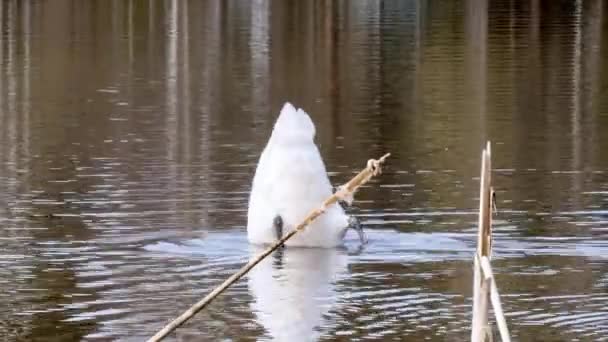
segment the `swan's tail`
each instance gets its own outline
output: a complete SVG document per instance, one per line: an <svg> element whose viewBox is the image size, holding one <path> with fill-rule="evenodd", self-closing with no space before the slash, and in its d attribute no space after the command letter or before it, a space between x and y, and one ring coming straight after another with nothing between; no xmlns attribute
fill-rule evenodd
<svg viewBox="0 0 608 342"><path fill-rule="evenodd" d="M291 103L287 102L282 108L273 130L271 139L282 142L297 141L313 141L316 132L315 127L310 117L304 110L295 108Z"/></svg>

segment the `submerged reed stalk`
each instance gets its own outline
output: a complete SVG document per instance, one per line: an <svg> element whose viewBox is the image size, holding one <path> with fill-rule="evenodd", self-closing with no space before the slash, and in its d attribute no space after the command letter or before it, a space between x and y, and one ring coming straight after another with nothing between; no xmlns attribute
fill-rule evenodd
<svg viewBox="0 0 608 342"><path fill-rule="evenodd" d="M312 222L325 212L328 207L340 200L344 200L350 202L358 188L369 181L372 177L380 174L382 165L390 155L389 152L377 160L372 159L368 161L366 168L361 171L347 183L341 187L338 191L324 201L318 209L314 210L294 229L251 260L238 271L227 279L210 293L192 306L181 315L168 324L148 340L148 342L160 341L173 331L184 323L198 312L204 308L213 300L231 285L238 280L266 257L282 245L297 233L303 230Z"/></svg>

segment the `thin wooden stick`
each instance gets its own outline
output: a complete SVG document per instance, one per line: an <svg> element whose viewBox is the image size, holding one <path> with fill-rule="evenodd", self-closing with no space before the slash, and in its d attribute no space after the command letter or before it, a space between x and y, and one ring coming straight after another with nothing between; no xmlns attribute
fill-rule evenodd
<svg viewBox="0 0 608 342"><path fill-rule="evenodd" d="M483 271L484 279L486 281L490 280L493 276L491 265L488 258L486 256L482 256L480 260L478 256L475 256L478 258L478 262L480 263L481 270Z"/></svg>
<svg viewBox="0 0 608 342"><path fill-rule="evenodd" d="M483 278L481 266L479 260L479 256L476 254L474 258L474 296L472 337L471 338L472 342L481 342L485 341L486 334L488 333L488 293L490 290L490 286L487 280Z"/></svg>
<svg viewBox="0 0 608 342"><path fill-rule="evenodd" d="M482 158L482 174L480 182L480 208L478 240L478 248L480 256L487 256L491 258L492 213L491 182L491 147L490 142L488 142Z"/></svg>
<svg viewBox="0 0 608 342"><path fill-rule="evenodd" d="M353 195L360 186L366 183L373 177L381 173L381 166L390 155L389 152L377 160L369 160L366 168L361 171L339 190L323 202L320 208L314 210L293 230L255 257L234 274L227 279L201 300L195 304L174 320L168 324L148 340L148 342L153 342L161 340L192 317L198 312L204 308L214 299L235 282L248 272L256 265L297 233L303 230L312 222L325 212L328 207L340 200Z"/></svg>
<svg viewBox="0 0 608 342"><path fill-rule="evenodd" d="M511 342L508 328L502 307L498 290L495 279L493 273L491 265L488 258L482 255L480 264L485 276L485 280L490 282L490 297L491 301L494 311L501 338L503 342Z"/></svg>
<svg viewBox="0 0 608 342"><path fill-rule="evenodd" d="M478 233L477 246L474 261L473 298L473 315L471 335L472 342L481 342L485 340L486 332L488 324L488 300L489 284L482 279L480 265L478 261L478 257L491 255L491 197L490 193L491 177L491 156L490 143L488 142L485 149L482 151L481 162L480 194L479 197L480 201L478 223Z"/></svg>
<svg viewBox="0 0 608 342"><path fill-rule="evenodd" d="M472 342L483 342L487 338L492 339L490 328L488 324L488 296L492 305L502 341L506 342L510 342L510 337L506 321L500 300L500 298L490 262L492 251L492 218L493 196L493 189L491 185L491 147L489 141L482 153L482 160L480 184L480 202L478 228L478 240L477 249L474 256L473 310L473 319L471 335Z"/></svg>

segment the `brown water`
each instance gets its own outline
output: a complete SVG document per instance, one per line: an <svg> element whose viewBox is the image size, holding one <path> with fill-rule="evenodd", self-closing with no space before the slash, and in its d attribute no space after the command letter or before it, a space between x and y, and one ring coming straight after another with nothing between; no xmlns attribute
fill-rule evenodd
<svg viewBox="0 0 608 342"><path fill-rule="evenodd" d="M5 341L141 340L151 335L246 262L255 249L247 243L245 229L248 191L255 166L281 104L289 100L309 111L317 126L317 140L334 184L344 182L370 158L389 151L393 154L387 172L360 192L352 212L364 221L371 243L359 250L356 235L349 236L344 248L335 250L291 249L266 261L173 335L181 340L371 340L467 341L471 319L472 255L475 244L480 149L487 139L492 139L499 214L495 226L495 271L512 335L519 341L608 341L608 158L604 152L608 147L608 69L605 7L600 0L560 2L548 1L441 2L437 1L76 1L6 1L0 3L0 335Z"/></svg>

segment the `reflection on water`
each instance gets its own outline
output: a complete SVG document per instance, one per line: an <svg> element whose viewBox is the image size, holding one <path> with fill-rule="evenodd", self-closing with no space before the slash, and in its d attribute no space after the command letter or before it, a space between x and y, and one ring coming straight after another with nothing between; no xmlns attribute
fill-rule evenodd
<svg viewBox="0 0 608 342"><path fill-rule="evenodd" d="M494 265L513 336L520 341L607 340L608 161L601 153L608 148L608 104L603 93L607 59L602 57L606 8L601 0L563 2L543 1L313 1L90 1L60 0L49 2L7 0L0 3L0 307L0 336L13 340L143 339L149 336L245 263L253 252L245 237L247 199L254 168L280 106L288 100L308 111L317 125L317 140L334 184L345 182L369 158L389 151L393 154L388 171L360 192L352 212L365 223L371 243L358 251L356 236L349 236L345 250L287 250L232 287L172 337L184 340L268 340L278 336L309 336L323 340L377 338L445 341L468 339L470 323L471 256L474 248L480 150L486 139L492 138L498 203ZM292 319L299 324L283 328Z"/></svg>
<svg viewBox="0 0 608 342"><path fill-rule="evenodd" d="M323 315L333 307L336 300L335 281L346 269L348 261L343 252L335 249L319 249L289 248L275 253L273 257L263 261L249 273L248 278L249 289L254 300L251 305L251 309L256 315L258 321L265 329L272 339L284 341L301 340L318 340L318 328L323 324ZM258 254L262 249L252 248L252 256Z"/></svg>

